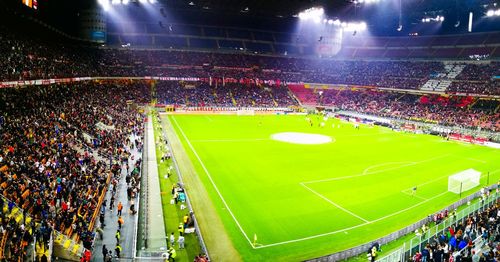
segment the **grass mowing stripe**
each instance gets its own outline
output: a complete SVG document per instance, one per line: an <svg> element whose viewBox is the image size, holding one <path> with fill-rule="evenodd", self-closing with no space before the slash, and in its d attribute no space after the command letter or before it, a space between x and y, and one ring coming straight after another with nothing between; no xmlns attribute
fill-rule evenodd
<svg viewBox="0 0 500 262"><path fill-rule="evenodd" d="M240 230L250 245L254 248L255 248L253 244L245 232L233 213L222 195L219 190L206 167L194 148L182 129L178 123L174 116L172 116L172 119L175 124L183 137L199 162L217 193L222 201L224 205L227 209Z"/></svg>

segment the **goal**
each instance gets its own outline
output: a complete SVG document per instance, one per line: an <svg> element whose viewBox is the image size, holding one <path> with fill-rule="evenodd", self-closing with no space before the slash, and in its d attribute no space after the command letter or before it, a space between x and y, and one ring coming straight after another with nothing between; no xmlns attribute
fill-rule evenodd
<svg viewBox="0 0 500 262"><path fill-rule="evenodd" d="M465 191L469 190L479 185L480 183L481 172L478 171L473 169L468 169L461 172L455 174L449 177L448 182L448 191L458 194Z"/></svg>

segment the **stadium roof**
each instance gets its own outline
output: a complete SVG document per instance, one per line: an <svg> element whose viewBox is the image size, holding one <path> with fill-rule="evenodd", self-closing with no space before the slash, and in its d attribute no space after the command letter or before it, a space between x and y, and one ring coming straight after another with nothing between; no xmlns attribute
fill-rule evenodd
<svg viewBox="0 0 500 262"><path fill-rule="evenodd" d="M475 31L500 31L500 17L487 17L488 10L500 9L500 0L494 0L154 0L159 7L175 17L179 21L170 21L181 23L197 23L254 28L262 28L262 24L269 26L274 26L273 31L278 27L288 31L289 26L281 26L281 24L293 24L298 13L308 8L320 6L324 8L326 17L334 19L338 18L343 21L356 20L365 21L368 25L370 32L374 35L407 35L413 31L425 34L449 34L466 33L470 11L474 16ZM64 15L76 17L79 10L99 6L96 0L52 0L50 1L39 1L41 8L40 13L49 12L51 17ZM423 18L435 18L439 16L445 19L438 25L421 26ZM130 9L140 5L139 0L129 0ZM401 23L405 30L398 34L395 30ZM68 18L59 24L67 25ZM422 27L427 28L429 32L422 32ZM234 22L234 18L238 18L238 23ZM73 14L68 11L73 9Z"/></svg>

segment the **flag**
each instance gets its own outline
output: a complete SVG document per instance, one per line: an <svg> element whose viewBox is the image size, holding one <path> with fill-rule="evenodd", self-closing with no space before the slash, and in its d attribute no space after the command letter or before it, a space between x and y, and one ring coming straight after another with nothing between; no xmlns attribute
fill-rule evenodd
<svg viewBox="0 0 500 262"><path fill-rule="evenodd" d="M255 248L257 241L257 236L258 235L254 234L254 238L253 245Z"/></svg>

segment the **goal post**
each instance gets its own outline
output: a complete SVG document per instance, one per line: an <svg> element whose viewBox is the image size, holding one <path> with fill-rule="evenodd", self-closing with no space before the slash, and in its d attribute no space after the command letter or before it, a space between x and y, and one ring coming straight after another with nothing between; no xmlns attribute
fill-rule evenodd
<svg viewBox="0 0 500 262"><path fill-rule="evenodd" d="M448 184L448 191L458 194L465 191L469 190L475 187L479 186L480 182L481 172L478 171L473 169L468 169L463 171L450 176L449 175Z"/></svg>

